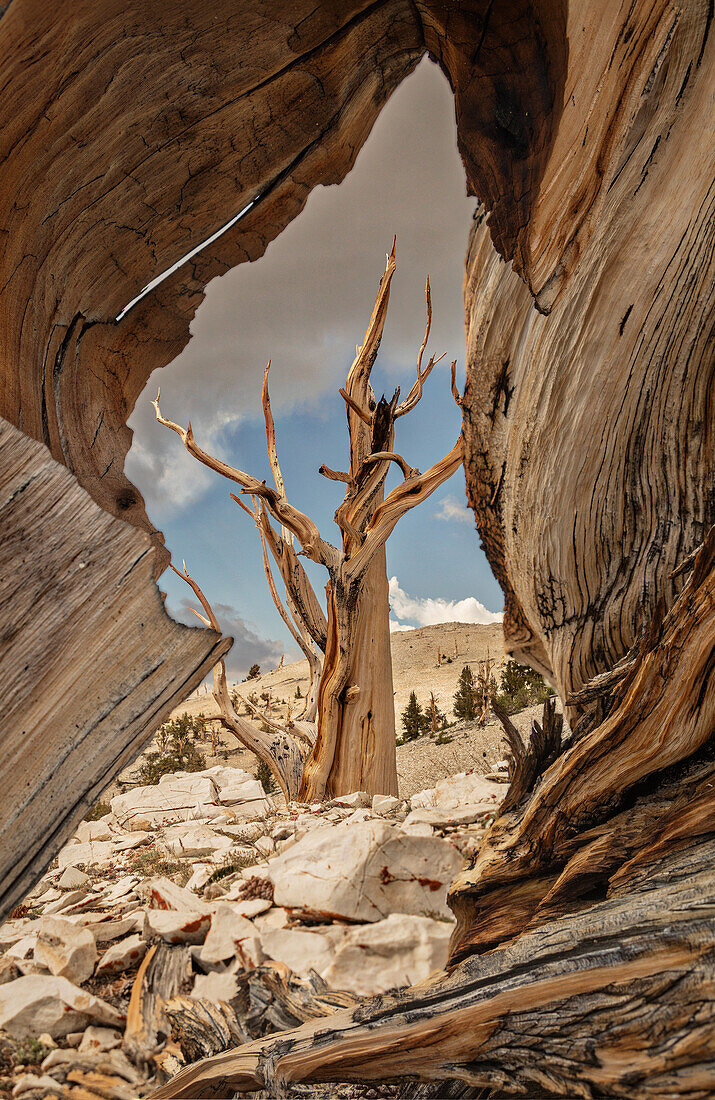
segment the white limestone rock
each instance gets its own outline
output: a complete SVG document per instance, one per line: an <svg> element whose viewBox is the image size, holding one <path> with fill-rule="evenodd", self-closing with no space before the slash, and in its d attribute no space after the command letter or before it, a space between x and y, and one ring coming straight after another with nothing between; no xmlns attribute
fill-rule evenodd
<svg viewBox="0 0 715 1100"><path fill-rule="evenodd" d="M153 829L189 819L197 805L207 808L207 816L211 805L218 812L216 787L211 779L199 772L185 778L165 774L157 785L134 788L111 799L112 812L120 827L127 830Z"/></svg>
<svg viewBox="0 0 715 1100"><path fill-rule="evenodd" d="M337 945L333 959L320 973L331 988L349 990L361 996L372 996L391 989L411 985L424 980L434 971L445 968L448 952L448 947L453 924L420 916L401 914L391 914L386 919L345 931L342 941Z"/></svg>
<svg viewBox="0 0 715 1100"><path fill-rule="evenodd" d="M370 796L365 792L359 791L339 796L332 800L333 805L352 808L366 807L370 805Z"/></svg>
<svg viewBox="0 0 715 1100"><path fill-rule="evenodd" d="M70 865L65 867L58 881L58 887L62 890L73 890L84 886L90 882L90 877L77 868Z"/></svg>
<svg viewBox="0 0 715 1100"><path fill-rule="evenodd" d="M312 968L320 974L330 966L335 952L335 938L342 939L347 933L347 928L336 929L338 936L328 936L316 930L280 929L266 929L261 932L261 939L266 955L275 961L285 963L297 974L302 977L307 977Z"/></svg>
<svg viewBox="0 0 715 1100"><path fill-rule="evenodd" d="M172 827L166 830L163 837L162 846L172 855L184 858L210 856L220 853L226 853L232 844L232 838L220 835L206 824L198 823L191 823Z"/></svg>
<svg viewBox="0 0 715 1100"><path fill-rule="evenodd" d="M254 846L261 855L265 857L272 855L275 850L275 843L270 836L265 835L260 837L254 842Z"/></svg>
<svg viewBox="0 0 715 1100"><path fill-rule="evenodd" d="M181 910L150 909L146 911L142 936L146 940L160 939L169 944L201 944L205 940L211 924L211 914L186 908Z"/></svg>
<svg viewBox="0 0 715 1100"><path fill-rule="evenodd" d="M113 848L116 853L120 853L136 849L136 848L147 845L153 842L155 838L154 833L136 830L123 836L115 836L113 842Z"/></svg>
<svg viewBox="0 0 715 1100"><path fill-rule="evenodd" d="M238 987L236 975L241 966L236 962L223 970L197 975L190 996L199 999L204 998L212 1002L221 1001L228 1001L237 995Z"/></svg>
<svg viewBox="0 0 715 1100"><path fill-rule="evenodd" d="M184 821L213 819L228 821L239 819L257 820L272 812L273 803L265 794L260 783L243 770L217 765L201 772L191 773L178 772L162 776L158 785L135 788L110 800L112 813L121 828L128 830L161 827Z"/></svg>
<svg viewBox="0 0 715 1100"><path fill-rule="evenodd" d="M402 831L411 836L422 837L434 836L434 827L426 821L416 819L411 821L407 819L401 825ZM415 813L419 813L423 811L415 811Z"/></svg>
<svg viewBox="0 0 715 1100"><path fill-rule="evenodd" d="M264 959L260 933L250 920L240 914L231 903L219 902L215 907L212 918L211 927L204 944L198 956L202 964L212 965L236 958L243 969L249 969L261 965Z"/></svg>
<svg viewBox="0 0 715 1100"><path fill-rule="evenodd" d="M82 821L79 825L75 833L78 840L82 842L103 841L112 839L116 835L110 826L110 822L112 819L112 814L108 814L103 817L95 821Z"/></svg>
<svg viewBox="0 0 715 1100"><path fill-rule="evenodd" d="M80 1053L101 1053L120 1047L122 1040L122 1034L115 1029L91 1025L85 1031L78 1048Z"/></svg>
<svg viewBox="0 0 715 1100"><path fill-rule="evenodd" d="M412 809L431 808L454 809L484 802L495 803L497 796L492 785L486 780L485 776L473 772L471 773L461 773L441 779L433 788L424 790L412 796L410 802Z"/></svg>
<svg viewBox="0 0 715 1100"><path fill-rule="evenodd" d="M154 909L195 910L210 913L210 908L187 889L176 884L166 877L160 877L140 885L141 894L147 899L150 908Z"/></svg>
<svg viewBox="0 0 715 1100"><path fill-rule="evenodd" d="M0 1026L15 1038L25 1039L29 1036L36 1037L46 1031L56 1039L78 1030L83 1030L91 1023L105 1024L122 1030L125 1018L110 1005L74 985L64 977L47 975L32 975L23 977L0 986Z"/></svg>
<svg viewBox="0 0 715 1100"><path fill-rule="evenodd" d="M185 885L185 890L199 893L206 884L216 868L212 865L207 863L199 863L193 865L191 876Z"/></svg>
<svg viewBox="0 0 715 1100"><path fill-rule="evenodd" d="M61 869L82 865L88 867L95 867L108 866L114 858L114 845L109 841L89 841L85 842L71 842L58 853L58 864Z"/></svg>
<svg viewBox="0 0 715 1100"><path fill-rule="evenodd" d="M36 962L46 967L52 975L63 977L76 984L80 984L85 981L92 975L97 958L97 951L94 937L89 930L65 919L50 916L41 918L34 950L34 958Z"/></svg>
<svg viewBox="0 0 715 1100"><path fill-rule="evenodd" d="M281 907L269 907L266 911L254 917L252 922L262 935L264 931L288 928L290 923L289 915L287 910Z"/></svg>
<svg viewBox="0 0 715 1100"><path fill-rule="evenodd" d="M141 934L133 934L113 944L105 951L96 967L96 973L98 977L134 969L139 966L147 950L148 944Z"/></svg>
<svg viewBox="0 0 715 1100"><path fill-rule="evenodd" d="M451 808L437 807L419 808L412 810L408 815L403 823L402 828L409 831L412 826L419 824L427 824L439 828L473 823L494 812L497 804L492 800Z"/></svg>
<svg viewBox="0 0 715 1100"><path fill-rule="evenodd" d="M378 921L392 913L405 913L450 919L445 899L448 885L464 864L463 858L449 842L436 837L417 838L407 835L395 825L376 819L319 828L312 831L300 841L265 865L252 869L253 874L273 881L275 904L308 916L329 920Z"/></svg>
<svg viewBox="0 0 715 1100"><path fill-rule="evenodd" d="M378 814L387 814L392 812L398 808L401 804L400 799L394 796L377 794L372 797L372 812Z"/></svg>
<svg viewBox="0 0 715 1100"><path fill-rule="evenodd" d="M6 950L5 957L16 962L30 957L37 943L37 931L21 937Z"/></svg>

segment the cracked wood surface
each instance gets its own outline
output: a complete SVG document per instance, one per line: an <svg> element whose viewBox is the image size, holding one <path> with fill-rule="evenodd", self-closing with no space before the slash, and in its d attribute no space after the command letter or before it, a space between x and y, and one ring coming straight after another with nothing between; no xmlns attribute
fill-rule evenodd
<svg viewBox="0 0 715 1100"><path fill-rule="evenodd" d="M148 536L109 516L96 505L67 470L52 459L46 449L0 419L0 607L4 629L0 639L0 734L3 756L3 796L0 811L0 908L4 914L23 898L111 779L139 753L150 734L202 680L231 642L215 632L189 628L174 622L166 613L153 577L154 549Z"/></svg>
<svg viewBox="0 0 715 1100"><path fill-rule="evenodd" d="M272 1091L292 1082L348 1081L379 1082L413 1075L436 1082L454 1078L479 1086L532 1094L536 1085L551 1095L588 1098L605 1094L652 1100L668 1095L703 1100L712 1094L715 973L715 874L712 868L713 840L697 845L698 863L672 855L636 897L613 897L528 934L495 952L466 960L449 975L443 974L395 995L386 995L191 1065L154 1093L155 1098L224 1097L262 1087ZM667 928L663 924L663 912L670 913Z"/></svg>
<svg viewBox="0 0 715 1100"><path fill-rule="evenodd" d="M493 249L483 211L474 222L468 253L465 292L468 366L465 399L465 465L468 493L490 564L505 593L506 650L550 675L562 698L615 665L632 646L661 596L670 608L684 581L669 575L703 539L715 516L712 482L715 417L713 413L713 314L715 262L715 157L713 153L713 39L708 4L619 3L568 4L568 76L563 109L522 246L522 269L518 274Z"/></svg>

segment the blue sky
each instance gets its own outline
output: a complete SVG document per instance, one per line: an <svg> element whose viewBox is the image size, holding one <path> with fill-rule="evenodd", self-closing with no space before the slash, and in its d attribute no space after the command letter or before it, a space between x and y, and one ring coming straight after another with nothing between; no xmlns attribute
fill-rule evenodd
<svg viewBox="0 0 715 1100"><path fill-rule="evenodd" d="M398 421L395 447L412 464L424 469L454 446L461 418L450 394L448 360L458 359L458 379L464 372L464 329L461 290L466 240L476 200L467 198L457 149L451 92L436 66L424 61L386 105L352 172L340 187L316 188L303 211L256 263L238 267L212 282L193 323L191 342L173 364L153 375L129 422L135 433L126 471L143 492L151 519L162 529L177 565L183 559L208 596L226 632L236 637L228 674L241 676L253 660L272 668L284 650L289 660L299 654L273 605L264 580L259 543L250 520L227 496L232 486L187 456L177 436L154 422L151 401L161 385L163 415L185 424L190 417L199 444L255 475L270 478L259 397L263 368L271 357L271 394L279 451L289 500L312 516L327 539L340 541L331 516L342 497L341 486L318 475L320 464L346 469L347 439L344 403L337 393L364 332L392 237L397 234L397 268L380 356L371 376L377 396L400 385L404 396L414 380L416 355L424 330L424 278L430 274L434 315L429 352L447 353L433 373L418 408ZM425 503L403 518L388 542L388 575L392 578L393 620L402 627L457 618L477 622L502 609L502 594L480 549L460 470ZM169 571L160 579L173 615L186 621L188 589ZM308 563L317 591L322 594L326 577Z"/></svg>

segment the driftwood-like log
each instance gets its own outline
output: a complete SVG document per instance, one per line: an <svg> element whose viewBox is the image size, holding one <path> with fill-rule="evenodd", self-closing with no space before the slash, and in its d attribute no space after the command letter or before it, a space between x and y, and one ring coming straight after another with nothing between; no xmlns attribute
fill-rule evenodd
<svg viewBox="0 0 715 1100"><path fill-rule="evenodd" d="M332 1080L377 1082L411 1076L438 1081L452 1077L474 1084L530 1094L536 1085L549 1095L591 1097L606 1094L655 1100L671 1094L704 1100L711 1095L714 1077L712 1000L715 993L715 843L700 841L685 858L671 853L638 894L614 897L524 936L502 950L463 962L452 973L396 996L387 996L191 1066L154 1094L156 1098L231 1096L232 1090L277 1089L282 1083ZM667 930L663 928L662 913L669 913Z"/></svg>
<svg viewBox="0 0 715 1100"><path fill-rule="evenodd" d="M191 978L191 958L189 949L184 946L170 946L159 942L150 947L137 973L132 989L122 1046L131 1060L152 1071L154 1057L171 1032L171 1024L165 1013L165 1004L172 999Z"/></svg>
<svg viewBox="0 0 715 1100"><path fill-rule="evenodd" d="M189 1064L226 1051L241 1042L287 1030L307 1021L323 1017L357 1004L360 998L350 992L330 990L314 970L307 978L299 978L285 964L276 963L241 972L237 976L238 991L230 1001L209 1001L204 998L174 996L162 1004L163 1013L170 1027L170 1058Z"/></svg>
<svg viewBox="0 0 715 1100"><path fill-rule="evenodd" d="M212 631L194 630L173 622L167 615L153 577L155 552L148 536L106 515L44 447L0 420L0 668L0 741L3 761L2 798L0 808L0 912L5 913L25 895L118 770L129 764L161 721L194 688L229 647L231 641Z"/></svg>

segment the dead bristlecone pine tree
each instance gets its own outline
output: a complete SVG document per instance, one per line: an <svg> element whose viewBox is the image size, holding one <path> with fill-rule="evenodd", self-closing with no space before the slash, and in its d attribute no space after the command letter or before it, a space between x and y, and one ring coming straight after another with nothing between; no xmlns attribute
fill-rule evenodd
<svg viewBox="0 0 715 1100"><path fill-rule="evenodd" d="M157 420L177 433L195 458L234 483L251 499L251 508L232 493L232 498L253 518L260 537L264 569L274 603L309 664L310 686L302 713L283 721L246 703L268 728L268 732L239 717L229 697L223 661L216 666L214 691L225 727L270 766L286 797L311 802L355 791L397 794L394 709L389 624L389 599L385 544L400 518L431 495L462 463L462 433L449 453L422 474L394 450L395 423L419 404L426 380L441 357L421 366L431 327L430 280L426 280L427 325L417 358L417 378L402 403L399 387L390 399L376 397L369 381L386 318L391 280L396 269L394 242L365 335L340 393L346 405L350 463L346 472L319 467L323 477L346 484L345 497L334 515L340 533L339 548L324 540L314 522L288 502L277 454L275 432L268 391L269 362L264 375L262 397L268 452L275 488L211 456L196 443L190 424L184 428L161 416L158 396L155 405ZM324 612L296 552L294 540L300 544L302 554L326 570L328 577ZM203 593L185 569L176 572L193 587L204 608L203 622L221 628ZM403 481L385 496L385 479L392 465L402 473ZM272 570L271 557L283 581L284 599L279 596ZM451 387L456 403L461 406L452 362Z"/></svg>

